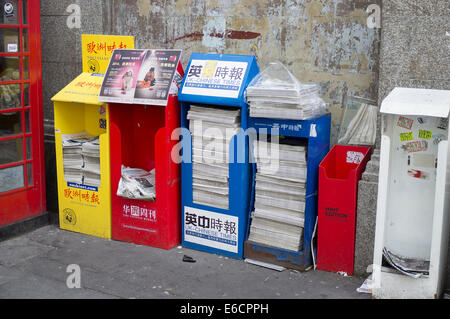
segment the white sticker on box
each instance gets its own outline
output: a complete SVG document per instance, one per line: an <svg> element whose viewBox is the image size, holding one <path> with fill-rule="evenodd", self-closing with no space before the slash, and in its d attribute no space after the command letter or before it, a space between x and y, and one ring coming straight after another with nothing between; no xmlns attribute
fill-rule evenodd
<svg viewBox="0 0 450 319"><path fill-rule="evenodd" d="M346 161L348 163L353 163L357 164L361 163L362 159L364 158L364 154L360 152L350 151L347 152Z"/></svg>
<svg viewBox="0 0 450 319"><path fill-rule="evenodd" d="M238 217L198 209L190 207L184 207L184 239L185 241L202 245L235 253L238 253L238 221Z"/></svg>
<svg viewBox="0 0 450 319"><path fill-rule="evenodd" d="M15 43L9 43L7 46L7 52L9 53L13 53L18 52L18 45Z"/></svg>
<svg viewBox="0 0 450 319"><path fill-rule="evenodd" d="M414 153L416 154L412 154L412 164L413 166L424 167L434 168L436 163L436 156L432 154L426 154Z"/></svg>
<svg viewBox="0 0 450 319"><path fill-rule="evenodd" d="M310 129L310 137L317 137L316 124L311 124Z"/></svg>

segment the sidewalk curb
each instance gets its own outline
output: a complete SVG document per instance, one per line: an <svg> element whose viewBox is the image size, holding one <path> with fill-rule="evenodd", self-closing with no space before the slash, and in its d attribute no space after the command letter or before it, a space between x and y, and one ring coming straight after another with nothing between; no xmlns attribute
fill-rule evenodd
<svg viewBox="0 0 450 319"><path fill-rule="evenodd" d="M44 212L44 213L38 216L27 219L14 223L4 226L0 226L0 242L30 232L39 228L50 224L50 215L48 212Z"/></svg>

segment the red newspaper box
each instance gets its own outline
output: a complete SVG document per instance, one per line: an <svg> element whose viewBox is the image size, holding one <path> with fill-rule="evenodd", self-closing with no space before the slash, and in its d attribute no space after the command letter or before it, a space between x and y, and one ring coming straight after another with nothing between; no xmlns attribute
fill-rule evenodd
<svg viewBox="0 0 450 319"><path fill-rule="evenodd" d="M180 107L176 96L171 95L166 106L126 105L110 103L111 181L112 233L112 239L161 248L169 249L179 244L181 240L180 211L180 165L171 160L171 151L176 141L171 140L172 131L180 126ZM140 200L121 197L116 194L121 176L121 166L139 168L149 171L155 168L155 181L156 197L155 201Z"/></svg>
<svg viewBox="0 0 450 319"><path fill-rule="evenodd" d="M344 272L348 275L353 275L354 267L354 254L357 196L358 183L370 157L370 147L364 147L340 145L335 145L323 160L319 166L318 223L317 246L317 269L326 271L339 272Z"/></svg>
<svg viewBox="0 0 450 319"><path fill-rule="evenodd" d="M112 239L146 245L164 249L170 249L181 243L181 168L178 159L172 159L172 150L178 141L172 138L172 133L180 127L181 118L180 105L176 94L169 94L166 106L156 105L109 103L110 115L111 189L112 229ZM138 177L146 187L154 188L154 199L137 199L140 197L127 196L121 191L118 196L119 183L123 174L122 167L150 172L154 179L143 181L145 178ZM177 69L179 76L183 78L184 72L179 62Z"/></svg>

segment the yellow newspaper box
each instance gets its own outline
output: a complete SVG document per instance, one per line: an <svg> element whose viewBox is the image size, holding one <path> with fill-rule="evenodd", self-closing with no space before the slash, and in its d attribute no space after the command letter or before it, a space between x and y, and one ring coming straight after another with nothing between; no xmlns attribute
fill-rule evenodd
<svg viewBox="0 0 450 319"><path fill-rule="evenodd" d="M52 98L54 105L55 140L60 228L72 231L104 238L111 238L111 203L110 168L109 117L108 105L97 100L103 80L103 74L82 73L74 80Z"/></svg>

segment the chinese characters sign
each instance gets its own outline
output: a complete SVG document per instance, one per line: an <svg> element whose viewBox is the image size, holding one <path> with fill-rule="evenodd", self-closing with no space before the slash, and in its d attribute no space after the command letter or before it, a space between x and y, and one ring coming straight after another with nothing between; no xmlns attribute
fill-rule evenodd
<svg viewBox="0 0 450 319"><path fill-rule="evenodd" d="M69 200L73 201L77 201L83 204L98 206L100 205L100 201L99 199L98 192L94 191L79 189L68 187L64 189L64 197Z"/></svg>
<svg viewBox="0 0 450 319"><path fill-rule="evenodd" d="M184 240L190 242L223 250L235 253L238 253L238 217L206 211L189 207L184 207Z"/></svg>
<svg viewBox="0 0 450 319"><path fill-rule="evenodd" d="M81 35L82 45L82 56L83 72L94 73L99 73L103 74L106 73L109 61L114 49L134 49L134 36L100 35L83 34Z"/></svg>
<svg viewBox="0 0 450 319"><path fill-rule="evenodd" d="M408 132L404 133L400 133L400 140L403 141L409 141L414 140L414 136L413 132Z"/></svg>
<svg viewBox="0 0 450 319"><path fill-rule="evenodd" d="M156 222L156 211L153 209L142 207L136 205L132 205L124 204L122 208L122 212L123 216L141 220L145 221Z"/></svg>
<svg viewBox="0 0 450 319"><path fill-rule="evenodd" d="M419 129L418 134L419 138L424 139L432 139L432 135L433 135L432 131L427 130L423 130Z"/></svg>
<svg viewBox="0 0 450 319"><path fill-rule="evenodd" d="M181 54L181 50L115 50L109 64L107 72L100 92L99 101L106 102L128 103L154 105L166 105L174 77L179 61Z"/></svg>
<svg viewBox="0 0 450 319"><path fill-rule="evenodd" d="M52 100L60 101L75 102L80 102L90 104L100 104L98 101L98 97L103 80L103 76L98 74L94 74L83 72L76 78L53 97Z"/></svg>
<svg viewBox="0 0 450 319"><path fill-rule="evenodd" d="M192 60L188 71L186 75L185 81L182 93L186 94L212 96L231 98L238 98L239 93L247 70L248 63L244 62L205 60Z"/></svg>

